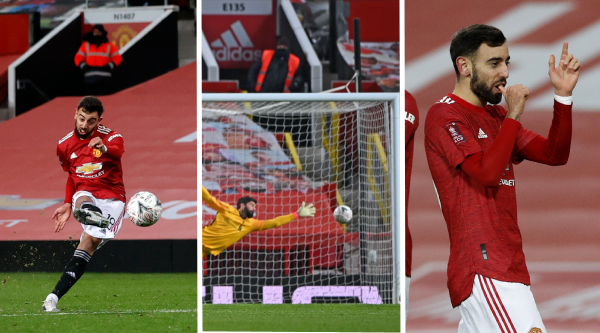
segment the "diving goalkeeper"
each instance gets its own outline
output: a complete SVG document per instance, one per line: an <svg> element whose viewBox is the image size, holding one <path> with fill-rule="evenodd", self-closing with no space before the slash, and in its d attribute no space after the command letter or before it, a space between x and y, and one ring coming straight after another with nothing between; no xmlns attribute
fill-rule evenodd
<svg viewBox="0 0 600 333"><path fill-rule="evenodd" d="M312 204L307 205L303 202L298 211L269 220L264 221L253 219L255 215L257 200L250 197L241 197L237 203L237 209L226 203L220 201L212 197L208 191L202 186L202 198L206 204L218 212L212 223L202 229L202 247L203 257L210 255L210 254L217 255L249 233L255 231L260 231L280 226L288 223L300 217L313 217L316 211Z"/></svg>

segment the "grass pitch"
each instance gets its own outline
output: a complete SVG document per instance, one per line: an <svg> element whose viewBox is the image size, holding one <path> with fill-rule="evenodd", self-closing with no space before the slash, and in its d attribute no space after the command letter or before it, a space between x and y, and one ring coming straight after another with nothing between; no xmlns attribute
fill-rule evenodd
<svg viewBox="0 0 600 333"><path fill-rule="evenodd" d="M217 331L304 332L400 332L400 305L334 304L293 304L273 305L251 304L217 305L202 304L202 331Z"/></svg>
<svg viewBox="0 0 600 333"><path fill-rule="evenodd" d="M86 273L58 303L59 313L47 313L41 311L42 302L55 285L62 273L0 273L0 331L5 332L112 332L197 332L197 273L164 274L160 273L142 274L108 273Z"/></svg>

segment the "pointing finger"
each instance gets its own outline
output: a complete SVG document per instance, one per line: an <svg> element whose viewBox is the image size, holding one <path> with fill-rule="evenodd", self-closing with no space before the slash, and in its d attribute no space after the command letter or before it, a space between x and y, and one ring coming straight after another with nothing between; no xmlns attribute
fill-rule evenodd
<svg viewBox="0 0 600 333"><path fill-rule="evenodd" d="M568 56L568 43L566 40L563 45L561 57L561 61L567 54Z"/></svg>

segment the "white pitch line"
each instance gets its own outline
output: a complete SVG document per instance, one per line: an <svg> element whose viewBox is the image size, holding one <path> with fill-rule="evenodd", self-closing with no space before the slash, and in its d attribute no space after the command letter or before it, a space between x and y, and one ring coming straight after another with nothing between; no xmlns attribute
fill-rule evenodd
<svg viewBox="0 0 600 333"><path fill-rule="evenodd" d="M182 313L197 312L197 309L160 309L158 310L148 310L126 311L110 311L88 312L62 312L46 313L48 312L40 313L35 313L13 314L0 314L0 317L7 317L28 316L51 315L85 315L108 314L127 314L150 313Z"/></svg>

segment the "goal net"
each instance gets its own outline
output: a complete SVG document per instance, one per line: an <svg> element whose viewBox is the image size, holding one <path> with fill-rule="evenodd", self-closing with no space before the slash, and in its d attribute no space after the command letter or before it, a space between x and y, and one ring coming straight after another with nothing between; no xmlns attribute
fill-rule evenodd
<svg viewBox="0 0 600 333"><path fill-rule="evenodd" d="M313 203L316 208L315 218L300 218L277 228L251 233L218 255L203 258L203 302L217 304L240 303L359 303L380 304L399 302L399 250L400 214L392 214L392 202L398 202L393 187L395 161L391 160L393 144L402 145L392 139L392 117L400 117L396 94L202 94L202 185L217 199L235 207L239 197L249 196L258 200L255 219L266 220L297 211L302 202ZM353 218L346 226L334 220L333 211L339 204L352 208ZM217 213L204 203L202 209L203 227L209 225Z"/></svg>

